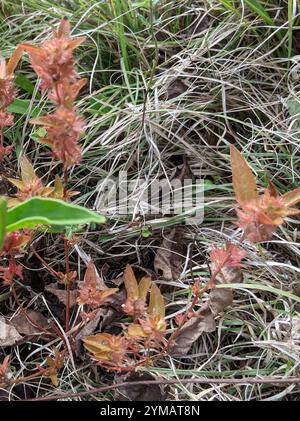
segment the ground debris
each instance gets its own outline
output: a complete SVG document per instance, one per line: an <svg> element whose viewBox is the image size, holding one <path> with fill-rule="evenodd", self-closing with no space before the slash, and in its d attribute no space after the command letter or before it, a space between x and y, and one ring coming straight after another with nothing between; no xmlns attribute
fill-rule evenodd
<svg viewBox="0 0 300 421"><path fill-rule="evenodd" d="M12 324L7 322L5 318L2 316L0 316L0 345L1 347L12 346L19 342L23 340L23 338Z"/></svg>
<svg viewBox="0 0 300 421"><path fill-rule="evenodd" d="M165 279L170 281L178 279L181 273L181 267L184 260L184 255L183 232L183 228L179 227L173 228L169 234L165 235L161 245L155 257L154 262L154 267L155 271Z"/></svg>
<svg viewBox="0 0 300 421"><path fill-rule="evenodd" d="M216 328L215 317L224 311L227 307L231 305L233 300L233 294L231 289L221 289L213 288L209 294L209 298L195 314L181 327L179 332L175 339L175 343L170 347L170 355L185 356L192 346L194 342L198 340L202 333L207 332L205 333L213 332ZM242 273L240 268L223 268L215 278L216 285L221 284L228 284L242 282ZM212 273L217 270L213 263L211 266Z"/></svg>
<svg viewBox="0 0 300 421"><path fill-rule="evenodd" d="M54 283L45 287L45 292L50 294L56 298L60 304L66 306L67 300L67 291L64 289L60 289L58 283ZM71 290L70 293L70 308L74 307L77 303L76 300L78 295L77 290Z"/></svg>
<svg viewBox="0 0 300 421"><path fill-rule="evenodd" d="M49 328L49 323L47 319L39 312L34 310L28 309L30 310L23 310L26 312L26 316L24 312L20 312L11 319L11 324L16 328L19 333L27 338L34 335L42 335L43 331Z"/></svg>
<svg viewBox="0 0 300 421"><path fill-rule="evenodd" d="M136 385L124 386L120 387L115 391L114 396L114 400L119 401L164 401L165 397L159 384L153 384L142 384L138 384L139 381L147 381L156 380L158 379L148 373L141 373L143 374L136 373L132 373L124 379L124 377L118 377L114 382L131 382L135 381L138 383Z"/></svg>

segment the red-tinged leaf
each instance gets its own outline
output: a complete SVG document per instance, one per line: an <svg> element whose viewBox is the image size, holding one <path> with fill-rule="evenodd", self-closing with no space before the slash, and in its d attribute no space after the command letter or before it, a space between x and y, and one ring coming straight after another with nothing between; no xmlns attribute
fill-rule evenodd
<svg viewBox="0 0 300 421"><path fill-rule="evenodd" d="M14 72L22 56L23 52L23 49L20 44L14 51L8 61L6 69L8 75L13 75Z"/></svg>
<svg viewBox="0 0 300 421"><path fill-rule="evenodd" d="M276 186L271 182L273 181L269 181L268 185L268 189L271 196L272 197L278 197L278 192Z"/></svg>
<svg viewBox="0 0 300 421"><path fill-rule="evenodd" d="M127 332L130 337L147 337L148 335L143 329L141 325L137 324L131 324L128 326L128 330Z"/></svg>
<svg viewBox="0 0 300 421"><path fill-rule="evenodd" d="M10 355L7 355L4 359L2 363L0 365L0 380L5 380L6 377L9 371L9 369Z"/></svg>
<svg viewBox="0 0 300 421"><path fill-rule="evenodd" d="M100 333L93 336L88 336L83 338L84 346L97 360L110 361L118 365L122 363L126 353L128 345L128 341L124 336L120 335L114 335L107 333Z"/></svg>
<svg viewBox="0 0 300 421"><path fill-rule="evenodd" d="M211 262L216 266L217 270L219 270L225 267L237 268L241 267L241 260L246 257L247 253L246 251L228 242L225 247L213 247L210 253Z"/></svg>
<svg viewBox="0 0 300 421"><path fill-rule="evenodd" d="M9 365L10 359L10 355L7 355L4 359L1 365L1 368L4 368L4 370L8 370L7 369Z"/></svg>
<svg viewBox="0 0 300 421"><path fill-rule="evenodd" d="M84 278L84 282L79 289L79 295L77 301L79 305L88 305L93 308L101 306L110 295L115 294L118 290L118 288L108 288L105 284L103 280L98 276L94 262L90 261L87 268Z"/></svg>
<svg viewBox="0 0 300 421"><path fill-rule="evenodd" d="M19 45L21 47L23 51L27 52L29 54L34 54L40 56L41 58L44 57L44 53L42 49L41 48L30 44L24 43Z"/></svg>
<svg viewBox="0 0 300 421"><path fill-rule="evenodd" d="M77 37L69 41L69 42L68 46L70 50L72 50L76 48L86 40L86 37L84 36L80 36L82 37Z"/></svg>
<svg viewBox="0 0 300 421"><path fill-rule="evenodd" d="M148 312L151 315L155 316L159 316L162 318L166 317L165 316L165 306L164 299L160 291L156 284L153 283L151 289L150 296L150 300Z"/></svg>
<svg viewBox="0 0 300 421"><path fill-rule="evenodd" d="M110 350L109 342L111 335L108 333L100 333L92 336L88 336L84 338L83 339L84 344L86 349L92 353L99 352L109 352Z"/></svg>
<svg viewBox="0 0 300 421"><path fill-rule="evenodd" d="M0 61L0 79L4 79L6 77L7 71L6 60L3 58L1 58Z"/></svg>
<svg viewBox="0 0 300 421"><path fill-rule="evenodd" d="M84 283L88 286L95 288L98 288L103 291L108 289L103 280L98 276L96 268L93 262L94 261L89 261L85 274L84 279Z"/></svg>
<svg viewBox="0 0 300 421"><path fill-rule="evenodd" d="M284 203L287 207L293 206L296 204L300 202L300 187L286 193L282 196Z"/></svg>
<svg viewBox="0 0 300 421"><path fill-rule="evenodd" d="M292 216L300 214L300 210L296 208L289 208L286 212L286 216Z"/></svg>
<svg viewBox="0 0 300 421"><path fill-rule="evenodd" d="M87 78L82 78L84 79L81 79L76 82L71 86L72 94L74 97L75 98L76 98L80 90L85 86L87 82Z"/></svg>
<svg viewBox="0 0 300 421"><path fill-rule="evenodd" d="M60 124L53 119L52 116L48 115L46 115L44 116L38 117L30 120L30 123L33 124L56 128L60 127Z"/></svg>
<svg viewBox="0 0 300 421"><path fill-rule="evenodd" d="M60 38L69 36L71 31L69 19L65 16L61 21L57 31L57 37L59 37Z"/></svg>
<svg viewBox="0 0 300 421"><path fill-rule="evenodd" d="M143 301L145 302L151 283L151 277L147 276L144 276L139 283L138 287L139 293L139 298Z"/></svg>
<svg viewBox="0 0 300 421"><path fill-rule="evenodd" d="M127 294L127 299L131 299L135 300L138 299L139 295L139 290L136 278L133 271L131 266L128 263L124 272L124 282Z"/></svg>
<svg viewBox="0 0 300 421"><path fill-rule="evenodd" d="M276 221L277 217L276 217L272 219L267 215L263 212L257 212L257 220L260 224L269 225L279 225L283 222L278 223L280 224L276 223ZM281 220L282 222L282 217Z"/></svg>
<svg viewBox="0 0 300 421"><path fill-rule="evenodd" d="M255 200L259 197L256 186L256 180L254 175L251 169L248 164L244 158L234 145L231 145L230 148L231 161L232 175L232 180L235 194L238 202L247 202Z"/></svg>

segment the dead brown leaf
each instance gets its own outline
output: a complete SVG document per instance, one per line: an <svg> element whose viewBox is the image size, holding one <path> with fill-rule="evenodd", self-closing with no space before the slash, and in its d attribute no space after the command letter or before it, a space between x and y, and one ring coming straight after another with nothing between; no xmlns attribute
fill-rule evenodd
<svg viewBox="0 0 300 421"><path fill-rule="evenodd" d="M120 316L122 315L122 312L117 312L114 308L110 307L103 307L95 310L95 315L76 336L76 340L80 339L84 336L89 336L95 332L96 329L101 331L109 325Z"/></svg>
<svg viewBox="0 0 300 421"><path fill-rule="evenodd" d="M43 333L43 329L49 328L49 324L47 319L40 313L36 311L32 310L26 310L27 318L21 311L15 316L11 319L11 323L17 330L20 334L25 336L25 338L31 336L36 335L40 335Z"/></svg>
<svg viewBox="0 0 300 421"><path fill-rule="evenodd" d="M184 251L185 247L183 241L183 229L180 227L176 227L171 230L171 232L165 236L159 249L155 257L154 262L154 268L157 273L167 280L171 281L176 279L180 276L181 272L181 267L184 260Z"/></svg>
<svg viewBox="0 0 300 421"><path fill-rule="evenodd" d="M211 310L214 315L216 315L223 312L225 308L231 305L233 300L233 291L230 289L218 289L214 288L216 289L211 290L210 294L209 305ZM216 285L220 284L224 284L239 283L243 281L242 271L238 268L232 268L224 267L216 277L215 282L216 280ZM212 274L217 269L212 263L211 268Z"/></svg>
<svg viewBox="0 0 300 421"><path fill-rule="evenodd" d="M54 283L45 287L45 292L50 294L56 298L61 305L62 303L65 307L66 306L67 298L67 294L66 290L62 289L59 289L59 285L58 283ZM76 301L77 297L77 290L71 290L70 293L70 308L74 307L77 303Z"/></svg>
<svg viewBox="0 0 300 421"><path fill-rule="evenodd" d="M17 330L12 324L7 322L5 318L2 316L0 316L0 347L12 346L24 339L22 337Z"/></svg>

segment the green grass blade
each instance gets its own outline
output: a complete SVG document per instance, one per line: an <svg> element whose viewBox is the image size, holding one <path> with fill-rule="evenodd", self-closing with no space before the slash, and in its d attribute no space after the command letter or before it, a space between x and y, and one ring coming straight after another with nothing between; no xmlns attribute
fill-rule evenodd
<svg viewBox="0 0 300 421"><path fill-rule="evenodd" d="M245 0L245 3L255 12L260 16L267 25L275 25L275 24L272 18L260 3L256 0Z"/></svg>
<svg viewBox="0 0 300 421"><path fill-rule="evenodd" d="M285 297L300 303L300 297L287 291L281 290L277 288L260 284L248 284L239 283L235 284L221 284L216 286L216 288L221 288L242 289L252 289L269 292L276 295L280 297Z"/></svg>
<svg viewBox="0 0 300 421"><path fill-rule="evenodd" d="M293 38L293 25L294 21L293 10L293 0L289 0L288 3L288 56L290 59L292 54Z"/></svg>
<svg viewBox="0 0 300 421"><path fill-rule="evenodd" d="M241 16L241 14L237 8L235 8L229 0L220 0L220 1L226 9L232 12L233 12L239 16Z"/></svg>

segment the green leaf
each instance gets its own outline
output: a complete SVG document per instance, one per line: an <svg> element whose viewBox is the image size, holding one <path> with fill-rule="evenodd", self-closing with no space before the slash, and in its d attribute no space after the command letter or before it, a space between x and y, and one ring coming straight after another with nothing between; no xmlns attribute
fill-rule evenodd
<svg viewBox="0 0 300 421"><path fill-rule="evenodd" d="M291 117L295 117L295 116L299 118L300 116L300 101L297 99L292 98L288 100L286 104L288 111Z"/></svg>
<svg viewBox="0 0 300 421"><path fill-rule="evenodd" d="M42 128L40 128L31 134L30 137L35 141L39 142L41 138L43 138L47 135L47 131L45 129L41 127Z"/></svg>
<svg viewBox="0 0 300 421"><path fill-rule="evenodd" d="M7 231L13 231L26 228L34 228L39 225L54 226L65 226L85 224L92 222L100 224L104 223L107 219L105 217L83 207L65 202L57 199L53 199L38 197L34 197L10 209L7 214Z"/></svg>
<svg viewBox="0 0 300 421"><path fill-rule="evenodd" d="M4 241L6 229L7 215L7 202L5 198L1 196L0 201L0 249L2 248Z"/></svg>
<svg viewBox="0 0 300 421"><path fill-rule="evenodd" d="M31 101L30 100L20 99L19 100L18 98L14 100L12 104L7 107L8 111L14 114L27 115L29 110ZM40 111L41 110L35 107L31 109L31 111L30 116L35 117L39 116Z"/></svg>
<svg viewBox="0 0 300 421"><path fill-rule="evenodd" d="M16 77L16 85L21 88L25 91L31 94L34 92L35 85L24 75L20 74L19 73ZM41 98L39 97L41 96L39 92L36 92L36 93L37 98Z"/></svg>
<svg viewBox="0 0 300 421"><path fill-rule="evenodd" d="M152 234L152 230L150 226L144 226L142 229L142 236L145 238L147 238L151 236Z"/></svg>

